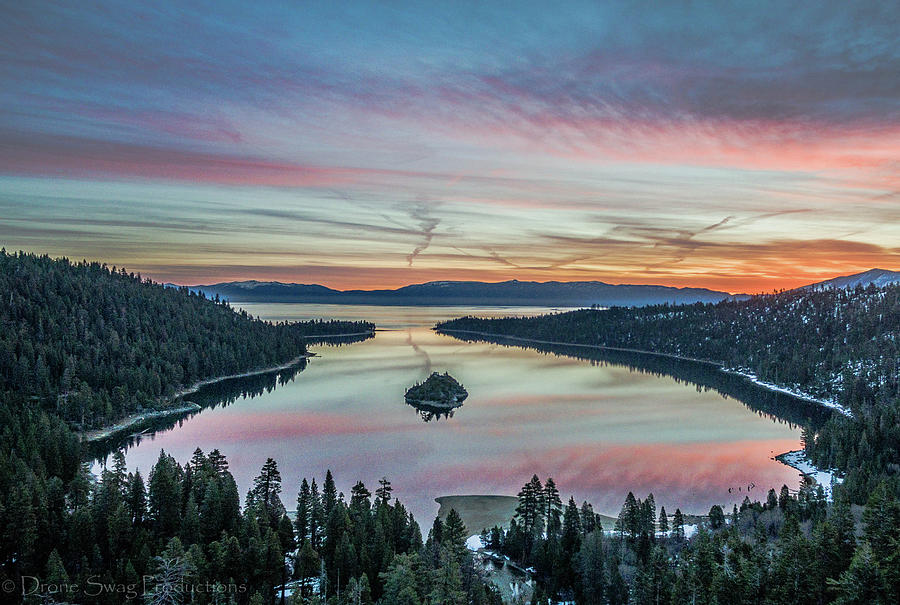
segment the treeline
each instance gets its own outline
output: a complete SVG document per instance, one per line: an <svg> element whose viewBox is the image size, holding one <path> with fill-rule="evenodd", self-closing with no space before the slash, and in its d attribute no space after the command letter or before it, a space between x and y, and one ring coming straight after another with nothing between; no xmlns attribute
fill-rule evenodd
<svg viewBox="0 0 900 605"><path fill-rule="evenodd" d="M507 337L640 350L722 363L725 367L754 374L759 379L810 395L835 401L851 412L852 419L836 413L824 424L806 432L806 450L815 464L825 468L838 468L847 474L843 488L855 503L864 503L877 484L900 473L900 286L872 287L849 290L795 291L753 297L749 300L675 306L661 305L636 308L591 309L527 318L482 319L467 317L438 324L438 331L491 340Z"/></svg>
<svg viewBox="0 0 900 605"><path fill-rule="evenodd" d="M373 332L374 325L364 322L317 321L273 324L234 310L226 302L211 300L186 288L171 288L105 264L80 262L22 253L8 254L5 249L0 252L0 395L14 393L34 398L43 408L82 429L108 424L131 413L163 406L177 390L198 381L283 364L306 352L306 343L322 335Z"/></svg>
<svg viewBox="0 0 900 605"><path fill-rule="evenodd" d="M14 603L21 596L25 602L120 603L136 600L145 602L262 604L280 602L282 594L292 603L321 602L341 604L499 603L499 598L475 570L471 555L465 547L466 531L455 510L444 524L438 519L425 545L417 522L398 500L392 498L390 482L382 479L374 497L361 481L354 486L347 502L328 471L320 492L315 481L302 480L295 519L289 517L282 500L282 479L275 460L266 461L241 507L237 486L224 456L215 449L207 455L198 449L184 466L163 451L147 477L127 471L123 455L119 451L97 481L85 467L69 461L59 475L33 474L29 486L10 486L14 496L0 512L3 537L0 555L0 579Z"/></svg>
<svg viewBox="0 0 900 605"><path fill-rule="evenodd" d="M748 370L764 381L802 390L818 397L833 398L839 403L861 414L879 399L900 397L900 286L874 287L853 290L791 291L778 294L757 296L741 301L725 301L715 304L661 305L633 308L588 309L536 317L483 319L466 317L437 324L440 331L466 330L541 340L643 350L719 362L730 368Z"/></svg>
<svg viewBox="0 0 900 605"><path fill-rule="evenodd" d="M740 375L720 371L719 366L646 353L570 345L554 345L492 336L491 342L502 346L531 350L541 354L583 360L596 367L623 366L634 372L673 379L677 383L691 384L701 391L714 390L726 398L733 398L756 412L776 421L785 422L798 427L819 427L833 414L832 410L812 401L802 400L779 391L760 388ZM484 342L486 337L462 332L452 332L453 336L459 340L473 342Z"/></svg>
<svg viewBox="0 0 900 605"><path fill-rule="evenodd" d="M564 507L552 478L543 485L536 475L520 492L518 509L507 530L496 527L482 536L488 550L506 556L534 572L537 585L532 603L573 602L586 605L655 604L779 605L796 604L886 604L900 602L900 505L893 488L883 483L872 494L858 525L848 502L842 499L829 506L820 489L805 488L793 496L785 485L778 493L770 489L766 502L752 502L747 498L728 515L716 504L705 519L692 519L689 526L678 508L670 517L663 508L657 511L652 493L642 501L629 492L614 529L605 532L588 502L578 506L572 497ZM696 535L686 538L686 528Z"/></svg>

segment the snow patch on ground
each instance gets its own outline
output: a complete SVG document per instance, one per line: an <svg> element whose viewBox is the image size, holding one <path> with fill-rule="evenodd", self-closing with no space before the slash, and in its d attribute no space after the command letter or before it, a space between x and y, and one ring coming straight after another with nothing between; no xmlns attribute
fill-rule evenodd
<svg viewBox="0 0 900 605"><path fill-rule="evenodd" d="M776 457L777 460L799 471L804 475L810 477L818 484L822 486L827 500L832 502L833 498L833 485L842 483L843 478L838 475L836 470L831 469L827 470L819 469L810 462L804 450L797 450L782 454Z"/></svg>
<svg viewBox="0 0 900 605"><path fill-rule="evenodd" d="M850 410L831 400L816 398L801 391L797 390L793 390L760 380L753 373L737 370L723 370L729 373L741 376L760 386L772 391L779 392L830 408L848 417L853 417Z"/></svg>
<svg viewBox="0 0 900 605"><path fill-rule="evenodd" d="M466 541L466 548L472 551L477 551L481 549L485 548L485 546L480 536L481 535L471 535Z"/></svg>

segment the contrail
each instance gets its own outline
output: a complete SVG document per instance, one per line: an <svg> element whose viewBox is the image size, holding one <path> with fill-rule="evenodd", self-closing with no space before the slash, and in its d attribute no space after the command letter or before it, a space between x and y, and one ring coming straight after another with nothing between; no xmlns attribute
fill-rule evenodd
<svg viewBox="0 0 900 605"><path fill-rule="evenodd" d="M412 267L414 259L425 250L428 248L432 240L434 230L440 223L440 219L430 216L428 204L420 203L410 210L410 217L419 223L420 231L422 238L421 242L417 245L407 257L408 266Z"/></svg>

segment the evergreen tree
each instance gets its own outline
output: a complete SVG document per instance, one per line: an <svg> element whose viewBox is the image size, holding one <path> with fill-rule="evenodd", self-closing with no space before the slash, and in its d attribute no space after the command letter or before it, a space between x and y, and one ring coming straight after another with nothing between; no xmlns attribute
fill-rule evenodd
<svg viewBox="0 0 900 605"><path fill-rule="evenodd" d="M710 510L708 516L711 528L715 530L723 527L725 523L725 517L721 506L717 505L713 505Z"/></svg>
<svg viewBox="0 0 900 605"><path fill-rule="evenodd" d="M683 515L679 508L677 508L673 516L672 525L672 538L679 540L683 540L685 536L685 532L684 527L685 523Z"/></svg>
<svg viewBox="0 0 900 605"><path fill-rule="evenodd" d="M338 500L338 496L337 491L330 469L326 471L326 475L323 486L322 497L323 519L327 519L331 516L332 512L336 505Z"/></svg>
<svg viewBox="0 0 900 605"><path fill-rule="evenodd" d="M306 478L302 478L301 485L297 499L295 526L297 538L302 544L309 540L310 530L310 519L312 510L311 497L311 490Z"/></svg>
<svg viewBox="0 0 900 605"><path fill-rule="evenodd" d="M519 521L519 526L523 534L523 550L521 555L523 560L527 559L530 554L533 540L543 530L543 488L536 474L531 479L518 494L518 502L516 510L516 517Z"/></svg>
<svg viewBox="0 0 900 605"><path fill-rule="evenodd" d="M310 541L314 549L318 549L321 543L326 517L322 499L319 493L315 479L313 478L310 484L309 532Z"/></svg>
<svg viewBox="0 0 900 605"><path fill-rule="evenodd" d="M247 506L258 510L267 524L275 528L285 510L280 498L282 479L276 463L274 459L268 458L261 469L260 473L254 480L253 487L248 494Z"/></svg>
<svg viewBox="0 0 900 605"><path fill-rule="evenodd" d="M181 487L180 482L181 470L175 459L161 451L159 457L150 474L148 499L149 517L152 525L154 536L159 540L167 540L177 534L181 526Z"/></svg>
<svg viewBox="0 0 900 605"><path fill-rule="evenodd" d="M384 504L388 504L391 499L392 488L391 483L385 476L379 482L379 487L376 491L376 498L379 503Z"/></svg>
<svg viewBox="0 0 900 605"><path fill-rule="evenodd" d="M559 492L553 479L548 477L544 486L543 493L543 501L544 511L543 516L546 521L546 529L548 535L557 535L561 528L562 503Z"/></svg>
<svg viewBox="0 0 900 605"><path fill-rule="evenodd" d="M47 584L57 586L64 586L70 583L69 575L66 571L62 558L55 547L51 552L47 562L43 581Z"/></svg>
<svg viewBox="0 0 900 605"><path fill-rule="evenodd" d="M774 510L778 505L778 497L774 489L769 489L766 503L765 508L770 510Z"/></svg>
<svg viewBox="0 0 900 605"><path fill-rule="evenodd" d="M419 568L418 555L398 555L394 560L390 568L381 574L384 590L382 602L400 605L422 605L422 596L419 591L420 584L417 577Z"/></svg>
<svg viewBox="0 0 900 605"><path fill-rule="evenodd" d="M143 479L139 471L137 471L133 474L129 474L127 483L125 500L131 519L133 527L137 528L143 525L147 501L146 491Z"/></svg>
<svg viewBox="0 0 900 605"><path fill-rule="evenodd" d="M439 603L443 605L466 605L466 594L463 588L460 573L460 564L456 555L450 548L441 548L440 566L432 574L431 582L432 588L429 598L432 603Z"/></svg>
<svg viewBox="0 0 900 605"><path fill-rule="evenodd" d="M228 464L226 458L218 449L213 449L208 456L209 463L218 475L223 475L228 469Z"/></svg>
<svg viewBox="0 0 900 605"><path fill-rule="evenodd" d="M350 505L351 509L368 510L371 506L371 500L370 502L371 493L365 486L362 481L358 481L351 490L351 498Z"/></svg>
<svg viewBox="0 0 900 605"><path fill-rule="evenodd" d="M466 548L467 532L464 523L456 510L451 508L444 522L442 535L443 539L441 544L457 557L458 560L461 564L466 552Z"/></svg>
<svg viewBox="0 0 900 605"><path fill-rule="evenodd" d="M616 529L620 534L620 536L626 536L630 539L635 539L640 530L641 508L639 503L632 492L629 492L617 519Z"/></svg>
<svg viewBox="0 0 900 605"><path fill-rule="evenodd" d="M668 534L669 528L668 518L664 507L665 506L661 507L658 522L658 531L664 535Z"/></svg>
<svg viewBox="0 0 900 605"><path fill-rule="evenodd" d="M579 583L580 593L586 605L599 605L605 602L607 581L606 570L606 560L603 547L602 532L594 531L585 536L582 545L575 558L575 562Z"/></svg>
<svg viewBox="0 0 900 605"><path fill-rule="evenodd" d="M598 524L596 515L591 504L586 501L583 501L581 509L581 524L584 534L588 534L594 531Z"/></svg>

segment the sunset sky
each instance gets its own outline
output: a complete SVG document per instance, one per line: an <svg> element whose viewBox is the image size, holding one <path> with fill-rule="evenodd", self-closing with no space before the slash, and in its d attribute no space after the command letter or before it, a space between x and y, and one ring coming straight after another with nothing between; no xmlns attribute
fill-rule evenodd
<svg viewBox="0 0 900 605"><path fill-rule="evenodd" d="M707 287L735 292L768 291L877 267L900 270L900 12L894 2L776 3L648 3L398 2L45 2L4 2L0 34L0 246L59 256L103 260L164 281L189 284L248 279L317 283L339 288L393 287L436 279L592 280Z"/></svg>

